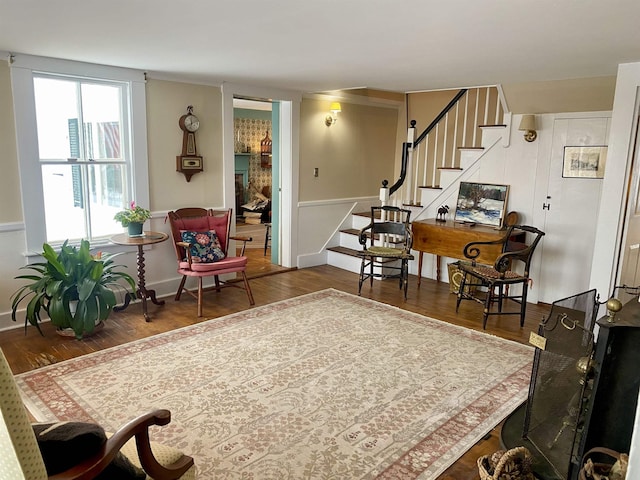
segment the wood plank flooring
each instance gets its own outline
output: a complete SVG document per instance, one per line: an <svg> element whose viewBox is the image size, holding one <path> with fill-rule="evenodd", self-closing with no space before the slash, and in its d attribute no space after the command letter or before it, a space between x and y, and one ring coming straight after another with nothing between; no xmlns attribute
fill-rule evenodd
<svg viewBox="0 0 640 480"><path fill-rule="evenodd" d="M102 330L94 335L81 341L57 335L48 323L43 324L44 338L33 327L0 332L0 344L15 374L25 372L53 362L57 362L167 331L250 308L245 292L235 288L228 288L220 292L205 293L204 315L200 320L196 317L196 301L185 294L178 303L168 296L164 306L148 305L152 321L148 323L143 320L140 303L133 304L125 311L113 313ZM260 249L252 249L248 254L251 266L248 270L256 306L263 305L327 288L333 288L357 295L358 275L327 265L297 270L290 270L271 265ZM411 275L407 300L405 302L396 280L375 281L372 288L365 284L362 291L362 296L404 309L465 327L481 331L481 305L468 301L461 304L459 313L455 312L455 295L450 293L448 284L423 279L419 289L415 277ZM518 316L490 317L486 333L527 344L530 330L536 330L539 322L549 311L549 306L528 304L525 328L519 328ZM479 456L499 450L499 426L488 437L480 441L442 475L437 480L475 480L479 478L476 461Z"/></svg>

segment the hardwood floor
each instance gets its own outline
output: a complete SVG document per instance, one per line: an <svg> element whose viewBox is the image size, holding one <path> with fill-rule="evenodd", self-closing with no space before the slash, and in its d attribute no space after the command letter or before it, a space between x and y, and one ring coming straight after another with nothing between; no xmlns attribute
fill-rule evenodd
<svg viewBox="0 0 640 480"><path fill-rule="evenodd" d="M213 292L205 293L204 316L200 319L196 317L196 301L187 295L178 302L173 301L173 296L167 297L165 306L148 305L152 321L148 323L142 318L141 304L133 304L126 310L112 314L101 331L80 341L57 335L49 323L42 324L45 337L40 336L35 328L22 329L0 332L0 344L15 374L22 373L50 363L57 362L167 331L250 308L245 292L240 289L228 288L219 293ZM256 306L264 305L326 288L333 288L357 295L358 276L328 265L296 270L271 265L260 249L248 251L251 266L248 270ZM455 312L455 295L450 293L448 284L423 279L419 289L415 277L411 275L407 300L405 302L395 280L375 281L372 288L365 284L362 291L363 296L407 310L469 328L481 331L481 305L471 302L462 302L459 313ZM490 317L486 332L497 336L527 344L530 330L536 330L539 322L549 311L549 306L528 304L525 328L519 328L518 316ZM473 447L441 476L438 480L475 480L479 478L476 461L479 456L499 450L499 426L488 436Z"/></svg>

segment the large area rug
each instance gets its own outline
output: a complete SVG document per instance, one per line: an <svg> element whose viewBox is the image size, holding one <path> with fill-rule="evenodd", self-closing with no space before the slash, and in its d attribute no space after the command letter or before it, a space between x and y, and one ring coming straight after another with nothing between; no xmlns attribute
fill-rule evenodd
<svg viewBox="0 0 640 480"><path fill-rule="evenodd" d="M329 289L205 322L35 370L17 377L29 408L38 420L69 419L97 422L111 430L150 408L168 408L173 412L171 425L152 431L154 439L176 447L195 457L200 479L431 479L436 477L526 399L534 350L524 345L449 324L346 293Z"/></svg>

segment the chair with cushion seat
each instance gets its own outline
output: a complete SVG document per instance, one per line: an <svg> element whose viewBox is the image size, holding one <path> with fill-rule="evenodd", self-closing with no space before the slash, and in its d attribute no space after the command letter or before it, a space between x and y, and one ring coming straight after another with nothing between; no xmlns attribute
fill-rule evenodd
<svg viewBox="0 0 640 480"><path fill-rule="evenodd" d="M458 290L456 308L457 313L462 299L469 299L484 304L483 317L483 329L485 329L489 315L520 315L520 327L524 326L528 288L531 280L529 276L532 257L537 246L545 233L532 226L520 225L510 225L505 234L500 240L481 242L472 242L466 245L463 252L468 261L461 261L458 267L462 273L463 277ZM482 254L483 248L498 244L502 244L501 253L497 258L492 266L477 264L475 260ZM508 299L520 304L520 309L516 311L503 311L503 305ZM464 287L469 284L486 287L486 294L482 297L478 296L479 288L471 289ZM508 286L521 285L520 293L509 292ZM497 312L491 309L493 303L496 304ZM523 233L527 241L522 242Z"/></svg>
<svg viewBox="0 0 640 480"><path fill-rule="evenodd" d="M201 208L183 208L168 213L178 265L178 272L183 276L175 297L176 301L180 300L183 291L197 299L198 305L198 317L203 316L203 292L213 290L220 291L223 287L232 286L245 289L251 306L255 303L245 271L247 263L247 258L244 254L246 242L251 241L250 237L230 237L231 222L233 218L231 209L217 211ZM230 239L243 242L240 256L228 257L228 250ZM197 291L191 291L185 287L186 277L194 277L198 279L198 286ZM219 276L227 274L240 274L243 282L231 281L222 281ZM213 277L215 285L203 289L203 281L204 277Z"/></svg>
<svg viewBox="0 0 640 480"><path fill-rule="evenodd" d="M75 464L68 459L61 459L58 453L55 464L67 463L72 466L55 474L48 475L47 471L52 469L51 464L45 464L45 457L41 451L37 438L4 353L0 349L0 453L0 480L55 480L92 479L105 470L113 472L115 462L131 464L119 457L119 451L132 463L143 469L142 476L146 473L148 479L163 480L183 479L187 480L196 479L196 470L193 459L170 447L149 441L149 427L153 425L167 425L170 421L170 414L168 410L157 410L141 416L125 425L107 439L103 439L103 443L96 445L95 451ZM56 448L63 451L65 455L71 456L77 449L66 447L58 442ZM122 475L114 473L111 478L126 478Z"/></svg>
<svg viewBox="0 0 640 480"><path fill-rule="evenodd" d="M391 206L372 206L371 211L371 223L359 231L359 242L363 248L358 254L361 258L361 263L358 292L360 296L363 282L369 278L372 287L374 278L399 278L399 287L404 290L404 298L407 299L408 277L408 262L415 257L411 254L412 240L412 234L410 220L411 211Z"/></svg>

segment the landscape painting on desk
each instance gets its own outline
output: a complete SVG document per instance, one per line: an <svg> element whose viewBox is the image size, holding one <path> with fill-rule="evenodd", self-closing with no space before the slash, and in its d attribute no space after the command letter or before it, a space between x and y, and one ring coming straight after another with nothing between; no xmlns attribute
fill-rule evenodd
<svg viewBox="0 0 640 480"><path fill-rule="evenodd" d="M454 221L461 222L488 225L501 227L505 212L509 189L509 185L502 185L467 182L461 182L456 207Z"/></svg>

